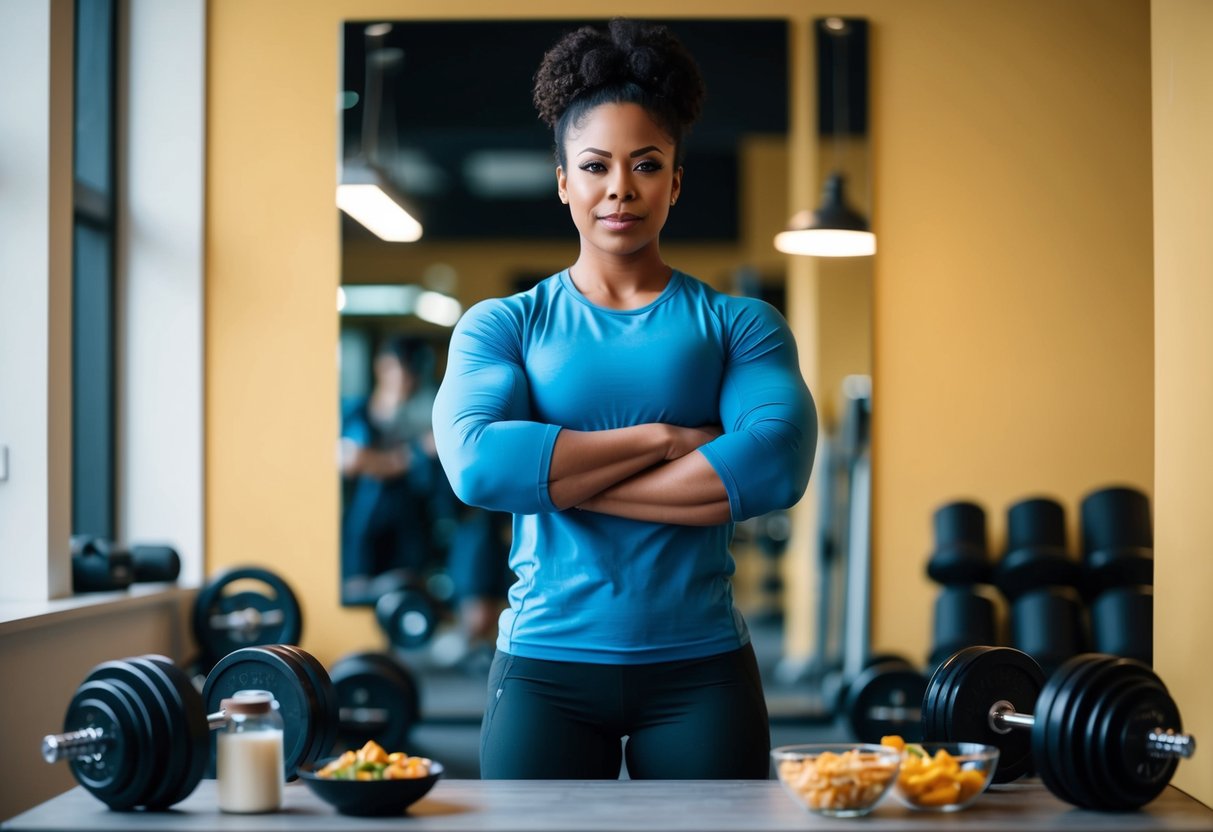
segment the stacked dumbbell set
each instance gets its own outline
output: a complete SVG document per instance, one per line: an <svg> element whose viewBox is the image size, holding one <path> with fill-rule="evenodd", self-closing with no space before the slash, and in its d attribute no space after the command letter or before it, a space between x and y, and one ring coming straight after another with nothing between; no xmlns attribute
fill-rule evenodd
<svg viewBox="0 0 1213 832"><path fill-rule="evenodd" d="M47 762L68 761L76 781L114 810L166 809L186 798L204 776L215 777L215 730L224 724L223 702L239 690L256 689L271 692L284 723L283 745L284 777L291 780L298 769L339 749L361 745L371 739L388 748L402 748L419 716L418 687L406 663L393 653L359 652L340 658L329 671L316 659L296 645L302 632L302 611L294 592L277 574L256 567L240 567L219 574L198 593L193 609L193 630L200 652L189 673L162 656L140 656L103 662L90 671L68 704L62 732L44 738L43 755Z"/></svg>
<svg viewBox="0 0 1213 832"><path fill-rule="evenodd" d="M985 510L973 502L959 501L941 506L933 515L934 547L928 559L927 575L943 587L936 599L933 612L932 647L928 662L931 668L937 667L944 659L961 648L977 644L999 644L996 609L989 588L990 575Z"/></svg>
<svg viewBox="0 0 1213 832"><path fill-rule="evenodd" d="M1078 562L1067 553L1064 507L1053 499L1043 497L1022 500L1012 505L1007 513L1007 539L1005 551L994 569L993 580L1009 606L1009 641L1012 646L1032 656L1047 673L1052 673L1066 660L1084 650L1086 646L1085 606L1079 591L1082 575Z"/></svg>

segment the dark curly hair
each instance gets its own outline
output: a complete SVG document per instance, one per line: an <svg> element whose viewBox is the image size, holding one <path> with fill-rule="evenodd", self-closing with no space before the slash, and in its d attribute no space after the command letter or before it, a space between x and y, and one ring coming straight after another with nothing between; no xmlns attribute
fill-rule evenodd
<svg viewBox="0 0 1213 832"><path fill-rule="evenodd" d="M563 167L566 163L564 145L568 128L577 126L588 112L603 103L634 103L643 106L675 143L675 164L682 164L684 139L701 112L705 92L701 75L695 60L669 29L661 25L617 18L610 21L605 29L586 25L563 36L545 55L535 77L533 100L541 119L554 129L556 160Z"/></svg>

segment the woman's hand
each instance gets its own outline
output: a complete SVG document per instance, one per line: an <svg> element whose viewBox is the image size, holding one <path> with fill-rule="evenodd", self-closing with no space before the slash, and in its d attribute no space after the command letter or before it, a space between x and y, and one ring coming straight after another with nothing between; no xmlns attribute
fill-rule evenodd
<svg viewBox="0 0 1213 832"><path fill-rule="evenodd" d="M667 449L665 460L670 461L680 458L722 435L723 431L721 425L707 425L696 427L683 427L669 424L665 425L669 433Z"/></svg>

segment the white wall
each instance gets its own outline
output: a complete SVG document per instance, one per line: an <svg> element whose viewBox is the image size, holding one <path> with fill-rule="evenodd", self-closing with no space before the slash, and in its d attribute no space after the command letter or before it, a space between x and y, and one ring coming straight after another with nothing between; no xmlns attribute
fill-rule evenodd
<svg viewBox="0 0 1213 832"><path fill-rule="evenodd" d="M69 542L71 515L70 351L71 299L72 121L73 62L72 53L73 5L71 0L0 0L0 218L0 445L7 460L5 479L0 480L0 600L40 600L70 594ZM61 557L47 557L48 552L61 552Z"/></svg>

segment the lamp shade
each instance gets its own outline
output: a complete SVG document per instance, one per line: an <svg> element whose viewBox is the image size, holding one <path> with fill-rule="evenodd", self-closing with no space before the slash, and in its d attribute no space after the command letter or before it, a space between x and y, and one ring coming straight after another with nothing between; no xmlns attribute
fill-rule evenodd
<svg viewBox="0 0 1213 832"><path fill-rule="evenodd" d="M876 240L865 218L846 204L843 175L836 172L827 177L820 207L814 211L802 211L792 217L788 229L776 235L774 244L779 251L790 254L829 257L873 255L876 249Z"/></svg>
<svg viewBox="0 0 1213 832"><path fill-rule="evenodd" d="M346 160L342 167L341 179L337 189L337 206L381 239L392 242L414 242L422 237L422 226L409 210L407 201L390 182L387 176L377 167L359 159Z"/></svg>

